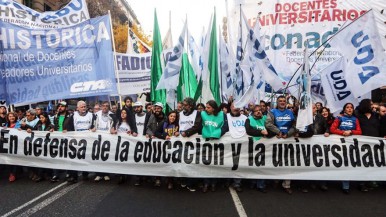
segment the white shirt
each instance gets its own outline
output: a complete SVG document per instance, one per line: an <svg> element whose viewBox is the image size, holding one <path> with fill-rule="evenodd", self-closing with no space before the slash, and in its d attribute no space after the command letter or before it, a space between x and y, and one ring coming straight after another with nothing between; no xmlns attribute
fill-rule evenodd
<svg viewBox="0 0 386 217"><path fill-rule="evenodd" d="M193 127L196 118L197 112L197 110L194 110L191 114L187 116L183 114L183 110L182 113L181 111L179 117L180 117L179 121L179 125L180 131L181 132L185 131Z"/></svg>
<svg viewBox="0 0 386 217"><path fill-rule="evenodd" d="M243 137L246 133L245 124L247 118L246 116L241 114L239 117L234 117L230 115L230 113L227 114L227 115L229 130L230 134L232 138L239 138Z"/></svg>

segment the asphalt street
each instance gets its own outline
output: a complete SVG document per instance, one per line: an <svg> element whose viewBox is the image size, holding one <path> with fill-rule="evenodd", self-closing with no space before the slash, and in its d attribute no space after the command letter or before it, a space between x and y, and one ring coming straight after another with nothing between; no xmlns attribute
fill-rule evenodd
<svg viewBox="0 0 386 217"><path fill-rule="evenodd" d="M173 190L168 190L165 183L160 187L154 187L152 183L146 182L139 186L134 186L134 180L128 180L125 184L118 185L116 176L110 181L94 182L92 173L89 181L81 181L71 185L64 181L64 176L60 182L54 183L47 181L36 183L28 179L26 174L12 183L8 182L6 173L2 172L0 178L0 216L132 216L184 216L188 217L203 216L308 216L348 216L353 217L358 216L385 216L386 210L386 188L382 185L368 192L361 192L357 189L358 183L352 183L351 193L347 195L342 193L339 182L329 182L329 191L323 192L317 188L309 188L309 193L304 193L297 187L299 183L293 183L294 194L290 195L286 194L280 187L274 187L274 181L267 186L268 193L263 194L255 189L250 189L247 181L243 181L244 187L242 192L237 192L219 184L215 192L202 193L198 188L196 192L191 192L177 184ZM232 190L234 197L230 194Z"/></svg>

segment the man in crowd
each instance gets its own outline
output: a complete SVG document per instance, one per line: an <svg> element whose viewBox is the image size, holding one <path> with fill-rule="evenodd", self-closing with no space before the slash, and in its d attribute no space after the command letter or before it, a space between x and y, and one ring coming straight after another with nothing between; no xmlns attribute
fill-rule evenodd
<svg viewBox="0 0 386 217"><path fill-rule="evenodd" d="M248 118L245 123L245 126L246 132L249 136L253 136L253 140L255 141L259 140L263 137L268 137L268 132L265 127L265 123L267 116L263 114L261 107L263 106L257 105L253 108L252 114ZM260 179L253 182L254 185L255 183L258 190L259 191L263 193L267 193L266 192L265 180ZM263 100L264 104L265 106L265 102Z"/></svg>
<svg viewBox="0 0 386 217"><path fill-rule="evenodd" d="M96 113L96 129L99 131L109 132L112 134L116 134L116 130L117 120L115 114L110 111L110 106L108 101L106 101L101 104L102 107L101 110ZM97 182L101 181L103 177L105 181L109 181L110 179L109 175L105 173L97 173L95 178L94 181Z"/></svg>
<svg viewBox="0 0 386 217"><path fill-rule="evenodd" d="M160 125L161 123L162 125L166 118L166 117L162 110L163 108L163 107L162 103L158 102L154 105L154 113L152 114L151 115L148 122L146 126L145 133L146 131L146 137L153 138L156 131Z"/></svg>
<svg viewBox="0 0 386 217"><path fill-rule="evenodd" d="M63 132L70 131L89 131L94 132L96 131L95 124L96 120L96 116L93 114L87 111L87 106L85 102L83 101L78 101L77 106L77 111L75 111L73 115L68 118L68 123L67 121L66 127L63 131ZM70 183L76 183L78 180L78 172L76 171L69 171L68 177L67 181ZM87 172L83 172L83 176L82 174L84 180L88 180L88 174Z"/></svg>
<svg viewBox="0 0 386 217"><path fill-rule="evenodd" d="M231 101L230 108L230 113L226 113L227 117L229 132L232 138L237 139L244 137L246 133L245 126L245 122L248 118L246 116L240 113L240 108L236 108L233 101L232 103ZM237 179L233 179L233 187L237 192L241 192L242 191L241 180L240 178L235 178Z"/></svg>
<svg viewBox="0 0 386 217"><path fill-rule="evenodd" d="M202 128L202 120L200 112L199 112L194 108L196 107L194 99L190 98L185 98L182 103L183 105L183 109L184 110L179 113L179 123L180 135L183 137L189 137L193 135L198 133L201 134ZM193 192L196 191L195 187L196 179L190 178L188 179L182 179L181 182L181 186L183 187L187 187L188 190Z"/></svg>
<svg viewBox="0 0 386 217"><path fill-rule="evenodd" d="M134 108L135 118L136 125L137 129L139 135L146 135L145 129L145 125L146 125L150 117L151 113L146 113L143 111L143 107L142 103L138 101L139 102L134 103L133 108Z"/></svg>
<svg viewBox="0 0 386 217"><path fill-rule="evenodd" d="M43 113L43 107L39 106L38 105L35 109L36 113L36 117L37 117L41 116L39 115Z"/></svg>
<svg viewBox="0 0 386 217"><path fill-rule="evenodd" d="M67 103L64 101L59 102L57 112L58 113L54 116L54 120L53 122L54 126L54 130L62 133L65 128L66 124L69 119L70 115L67 110ZM59 180L59 170L54 169L53 172L51 179L51 182L58 182Z"/></svg>
<svg viewBox="0 0 386 217"><path fill-rule="evenodd" d="M21 124L21 128L22 130L33 129L39 120L39 119L36 115L36 111L33 109L28 109L26 113L26 118L22 119Z"/></svg>
<svg viewBox="0 0 386 217"><path fill-rule="evenodd" d="M198 133L201 134L202 124L202 120L200 112L197 112L197 110L195 110L195 103L194 99L190 98L187 98L183 100L183 111L179 113L179 121L180 135L184 137L189 137L194 134Z"/></svg>
<svg viewBox="0 0 386 217"><path fill-rule="evenodd" d="M100 111L100 107L99 103L96 103L93 108L93 113L95 114Z"/></svg>
<svg viewBox="0 0 386 217"><path fill-rule="evenodd" d="M178 102L177 105L177 112L180 113L183 109L183 103L182 102Z"/></svg>
<svg viewBox="0 0 386 217"><path fill-rule="evenodd" d="M2 105L0 107L0 127L4 127L6 124L6 113L7 115L6 107Z"/></svg>
<svg viewBox="0 0 386 217"><path fill-rule="evenodd" d="M267 103L263 100L261 100L260 103L260 109L263 115L267 115L268 111L267 107Z"/></svg>
<svg viewBox="0 0 386 217"><path fill-rule="evenodd" d="M380 122L381 122L380 125L380 136L386 138L386 105L381 105L379 108Z"/></svg>
<svg viewBox="0 0 386 217"><path fill-rule="evenodd" d="M266 127L269 133L276 135L277 138L281 138L285 139L291 136L295 133L295 119L294 115L292 111L286 108L286 104L287 104L285 96L279 96L277 99L277 109L273 109L268 113L266 123ZM292 190L290 184L290 180L286 180L282 182L282 186L286 193L292 194Z"/></svg>
<svg viewBox="0 0 386 217"><path fill-rule="evenodd" d="M118 107L116 106L118 105L112 105L111 108L111 112L115 114L117 114Z"/></svg>

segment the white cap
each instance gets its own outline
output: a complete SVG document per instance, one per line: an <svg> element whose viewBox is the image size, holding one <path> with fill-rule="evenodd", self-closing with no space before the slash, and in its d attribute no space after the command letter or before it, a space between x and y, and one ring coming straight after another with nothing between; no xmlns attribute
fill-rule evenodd
<svg viewBox="0 0 386 217"><path fill-rule="evenodd" d="M138 106L143 106L142 102L138 101L134 103L133 107Z"/></svg>
<svg viewBox="0 0 386 217"><path fill-rule="evenodd" d="M158 106L162 108L163 108L163 104L159 102L158 102L154 104L154 106Z"/></svg>

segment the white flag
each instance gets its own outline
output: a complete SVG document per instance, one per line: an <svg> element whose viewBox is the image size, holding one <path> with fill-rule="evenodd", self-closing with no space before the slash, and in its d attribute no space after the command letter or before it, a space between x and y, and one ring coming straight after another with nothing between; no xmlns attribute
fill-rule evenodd
<svg viewBox="0 0 386 217"><path fill-rule="evenodd" d="M177 44L173 49L172 53L167 63L160 80L157 86L157 90L161 89L165 89L169 90L172 89L176 90L179 82L179 74L182 64L182 55L184 48L185 37L186 29L186 21L185 24L178 40Z"/></svg>
<svg viewBox="0 0 386 217"><path fill-rule="evenodd" d="M311 83L310 68L308 56L309 56L308 51L308 43L307 43L305 52L304 53L304 62L302 68L302 73L300 77L300 91L299 108L298 115L296 123L296 128L300 130L302 130L308 126L309 125L313 123L312 101L311 96Z"/></svg>
<svg viewBox="0 0 386 217"><path fill-rule="evenodd" d="M361 17L356 20L337 34L330 43L331 46L339 48L347 62L347 72L349 73L346 78L348 83L351 88L352 93L356 98L375 89L385 85L386 77L386 56L382 47L379 33L376 27L376 23L374 19L373 11L369 11Z"/></svg>
<svg viewBox="0 0 386 217"><path fill-rule="evenodd" d="M321 80L325 96L327 100L327 104L326 106L330 108L331 112L334 113L341 111L344 105L349 102L354 104L354 106L358 104L358 99L354 97L350 88L349 88L347 76L345 75L350 74L346 70L345 58L341 57L321 71Z"/></svg>
<svg viewBox="0 0 386 217"><path fill-rule="evenodd" d="M221 75L222 83L221 87L222 91L221 92L223 99L224 102L227 102L228 98L233 95L232 72L234 71L234 67L233 58L231 53L223 37L221 35L220 37L220 47L219 45L220 53L220 63Z"/></svg>
<svg viewBox="0 0 386 217"><path fill-rule="evenodd" d="M190 62L194 71L196 75L197 80L198 82L201 78L202 73L204 69L203 62L202 47L199 47L195 41L195 40L188 30L188 44L190 59L191 60ZM202 35L200 40L204 40L204 35Z"/></svg>

